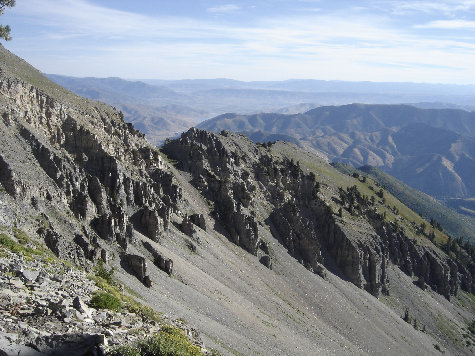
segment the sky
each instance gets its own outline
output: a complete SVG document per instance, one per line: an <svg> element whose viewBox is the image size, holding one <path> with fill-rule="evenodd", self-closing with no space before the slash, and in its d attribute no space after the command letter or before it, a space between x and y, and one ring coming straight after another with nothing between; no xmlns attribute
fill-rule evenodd
<svg viewBox="0 0 475 356"><path fill-rule="evenodd" d="M123 0L17 0L16 7L6 10L0 18L0 23L11 25L13 41L1 41L5 47L23 58L43 72L73 76L118 77L132 79L169 79L228 78L248 81L261 80L310 79L360 81L475 84L475 0L340 1L336 0L256 0L252 1L184 0L127 1Z"/></svg>

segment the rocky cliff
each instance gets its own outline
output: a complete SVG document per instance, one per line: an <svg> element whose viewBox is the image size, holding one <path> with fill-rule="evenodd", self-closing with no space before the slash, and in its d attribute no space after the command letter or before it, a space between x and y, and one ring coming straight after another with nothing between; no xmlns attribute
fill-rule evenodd
<svg viewBox="0 0 475 356"><path fill-rule="evenodd" d="M178 162L178 166L192 175L192 183L207 199L217 220L226 231L230 240L253 254L257 254L259 247L266 244L259 236L259 227L267 229L288 249L289 253L310 270L324 276L325 257L338 265L347 279L376 296L382 291L388 293L386 267L389 262L395 264L406 273L419 279L422 286L428 285L447 298L456 294L461 280L470 280L462 285L470 293L472 276L466 269L460 267L432 244L422 244L407 236L399 225L385 220L377 211L378 206L385 205L369 201L367 196L363 197L355 186L345 191L341 189L339 193L327 195L320 192L321 183L313 172L305 173L296 161L285 159L281 160L274 158L268 145L257 146L244 136L225 131L215 134L192 128L178 139L167 141L163 148L164 152ZM359 227L351 226L352 214L344 220L333 211L330 201L336 201L338 207L351 211L359 209L353 220L359 219Z"/></svg>
<svg viewBox="0 0 475 356"><path fill-rule="evenodd" d="M144 235L153 241L159 241L170 226L170 215L180 213L181 191L157 149L151 146L133 126L124 122L117 110L98 102L88 101L48 82L41 74L1 47L0 85L0 189L1 199L0 222L1 238L0 247L11 247L20 256L8 255L1 260L2 273L11 274L19 281L15 284L2 282L1 307L4 312L21 308L26 310L11 315L13 321L7 318L0 331L0 348L16 354L85 353L97 346L96 354L103 354L103 347L113 347L133 340L133 325L126 326L122 337L117 338L107 325L101 328L93 312L73 314L73 290L61 295L44 292L52 289L61 290L75 284L86 289L80 296L89 299L100 288L92 286L86 275L96 264L109 264L114 260L123 261L123 266L147 288L152 287L146 260L132 245L137 245L136 234ZM30 247L20 248L16 237L17 225L27 232L28 240L27 245L44 244L54 255L55 264L47 264L52 257L46 257ZM151 247L150 251L155 254L157 267L171 275L173 262ZM46 282L24 281L21 271L28 266L35 274L39 271L47 276ZM67 261L87 270L71 277L64 271L60 261ZM34 305L23 307L26 297L21 293L22 288L29 288L33 291L44 289L40 296L30 293ZM124 320L131 317L139 329L154 321L132 312ZM37 331L42 318L52 326L47 331ZM94 334L84 340L80 335L86 328ZM17 325L19 314L28 324ZM60 303L62 309L57 312L52 303ZM33 266L24 258L34 258ZM37 301L44 312L35 309ZM80 318L80 324L71 321ZM86 343L84 350L78 345Z"/></svg>
<svg viewBox="0 0 475 356"><path fill-rule="evenodd" d="M0 91L2 96L1 145L0 161L2 166L1 183L7 192L40 214L52 207L63 206L64 219L74 215L74 230L69 243L58 237L57 225L62 225L48 216L48 223L41 233L50 248L61 258L68 258L84 265L83 258L91 260L107 255L102 245L116 245L125 250L133 238L134 227L157 242L168 226L170 214L178 211L180 188L173 183L172 175L168 172L158 151L150 145L132 125L121 121L118 113L107 106L97 103L85 108L64 100L60 100L17 78L8 77L6 72L1 74ZM75 101L82 99L71 95Z"/></svg>

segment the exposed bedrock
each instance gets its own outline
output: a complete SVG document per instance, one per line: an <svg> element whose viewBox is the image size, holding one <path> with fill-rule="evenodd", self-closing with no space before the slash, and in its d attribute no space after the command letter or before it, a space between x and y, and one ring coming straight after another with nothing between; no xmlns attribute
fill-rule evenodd
<svg viewBox="0 0 475 356"><path fill-rule="evenodd" d="M21 192L21 187L15 176L14 172L9 165L3 158L0 154L0 182L6 192L15 197Z"/></svg>
<svg viewBox="0 0 475 356"><path fill-rule="evenodd" d="M406 274L417 277L421 286L427 285L448 298L456 293L459 283L468 289L472 282L470 274L432 246L418 244L388 223L382 225L371 213L363 214L367 231L358 232L337 218L319 193L320 184L313 173L305 174L297 162L285 159L278 161L264 150L260 150L243 136L226 132L219 135L192 128L176 140L167 141L163 149L166 154L179 162L179 167L191 174L193 184L213 206L214 217L223 227L229 240L258 256L264 265L270 266L270 261L259 248L260 238L258 232L259 221L264 222L279 241L288 249L289 253L310 270L324 277L325 272L323 255L333 259L342 272L352 283L374 295L388 292L389 284L387 273L388 263L397 264ZM188 220L184 220L181 230L192 233ZM262 205L269 211L268 215L262 215ZM322 255L322 248L328 253Z"/></svg>
<svg viewBox="0 0 475 356"><path fill-rule="evenodd" d="M142 225L144 230L149 238L153 240L158 242L161 234L164 230L164 226L162 218L158 216L157 212L153 210L148 206L144 206L142 210L140 221Z"/></svg>
<svg viewBox="0 0 475 356"><path fill-rule="evenodd" d="M133 254L125 254L125 260L139 280L147 287L151 287L151 280L148 274L147 265L146 259L142 256L137 255Z"/></svg>
<svg viewBox="0 0 475 356"><path fill-rule="evenodd" d="M163 271L170 275L172 274L173 268L173 260L164 256L164 255L158 252L149 242L145 241L144 240L143 244L146 249L151 253L153 260L154 264Z"/></svg>
<svg viewBox="0 0 475 356"><path fill-rule="evenodd" d="M2 107L1 125L8 132L13 148L3 147L0 151L0 182L3 189L15 198L21 195L24 201L30 201L33 208L41 212L46 211L46 205L51 204L62 210L65 216L56 222L58 227L67 220L73 219L67 228L47 229L41 233L48 245L58 256L75 260L95 260L102 252L94 249L100 244L96 243L98 238L111 246L126 249L127 245L134 242L133 228L130 222L131 215L141 212L140 221L147 235L156 242L169 224L171 214L179 212L182 194L157 149L152 147L132 125L124 123L114 110L99 103L83 106L53 98L34 87L19 80L4 78L0 77L0 92L10 99L8 106ZM22 166L19 162L28 156L28 166ZM196 223L204 225L204 220L197 218Z"/></svg>

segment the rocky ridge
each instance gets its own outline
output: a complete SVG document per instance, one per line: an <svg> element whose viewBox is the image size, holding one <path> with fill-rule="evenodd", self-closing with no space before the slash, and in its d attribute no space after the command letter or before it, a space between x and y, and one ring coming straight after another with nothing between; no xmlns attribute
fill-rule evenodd
<svg viewBox="0 0 475 356"><path fill-rule="evenodd" d="M162 150L178 163L180 168L190 173L192 177L192 183L208 200L210 205L214 207L213 214L227 232L230 240L256 256L259 251L266 251L266 242L259 238L259 228L267 228L281 241L291 254L310 270L324 276L325 256L336 263L350 281L376 296L382 291L388 293L386 267L391 261L409 275L418 277L422 286L428 285L447 298L456 294L460 284L469 293L472 289L472 276L468 270L452 261L431 244L422 245L407 236L399 225L386 222L376 209L377 204L371 203L354 188L330 197L346 209L358 208L364 221L359 229L350 228L349 223L335 214L326 198L319 191L321 185L314 173L304 173L299 164L288 160L279 161L273 158L267 147L257 146L244 136L225 131L215 134L192 128L176 140L168 140ZM272 257L265 257L263 261L268 261Z"/></svg>
<svg viewBox="0 0 475 356"><path fill-rule="evenodd" d="M63 102L16 78L9 77L2 71L3 76L0 85L0 92L3 98L1 127L3 133L0 163L2 167L1 184L9 194L18 200L29 203L31 207L40 213L53 206L63 206L67 215L74 215L71 244L59 239L55 221L51 220L51 214L46 214L46 226L40 232L49 247L61 258L67 258L84 266L84 259L94 261L100 258L107 260L107 250L102 244L119 246L124 252L133 240L134 227L156 241L167 228L171 213L177 212L180 199L180 188L173 184L173 178L167 170L158 150L154 149L132 125L121 121L118 113L105 106L88 106L87 111L68 102ZM28 161L28 168L24 164L24 160Z"/></svg>

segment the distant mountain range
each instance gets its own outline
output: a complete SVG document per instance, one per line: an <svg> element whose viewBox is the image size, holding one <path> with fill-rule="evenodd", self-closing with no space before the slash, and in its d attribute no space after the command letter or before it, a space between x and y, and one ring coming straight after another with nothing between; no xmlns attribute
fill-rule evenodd
<svg viewBox="0 0 475 356"><path fill-rule="evenodd" d="M255 140L261 142L282 139L296 143L301 147L312 148L325 153L330 160L345 162L355 166L370 165L377 166L413 187L437 198L475 196L475 113L462 110L448 109L421 109L406 105L374 105L352 104L351 105L319 107L302 114L289 115L277 114L263 114L247 115L225 114L202 123L197 127L218 133L223 129L245 133Z"/></svg>
<svg viewBox="0 0 475 356"><path fill-rule="evenodd" d="M78 78L55 75L48 75L49 79L79 95L92 99L102 101L113 106L122 111L127 121L133 123L135 127L146 134L148 139L157 146L168 137L175 136L197 123L202 119L209 117L207 112L182 104L193 101L187 95L179 94L168 88L150 85L142 82L127 81L119 78Z"/></svg>
<svg viewBox="0 0 475 356"><path fill-rule="evenodd" d="M418 83L402 82L368 82L332 81L309 79L294 79L279 81L253 81L247 82L229 79L196 79L174 80L141 79L140 81L150 84L169 88L177 92L188 93L219 88L238 89L279 90L298 92L307 92L320 93L324 92L333 93L356 93L363 94L372 93L389 94L401 96L437 96L441 97L472 96L475 94L475 85L459 85Z"/></svg>
<svg viewBox="0 0 475 356"><path fill-rule="evenodd" d="M388 83L354 82L307 80L292 80L276 82L245 82L227 79L181 80L172 81L158 80L131 81L118 78L76 78L50 74L48 77L55 82L78 94L88 98L102 101L114 106L123 111L125 118L145 133L152 143L159 145L168 137L172 137L201 121L229 112L248 114L267 112L275 112L287 114L301 113L323 105L340 105L354 103L390 104L409 103L425 108L448 108L475 109L475 86L445 85L405 83Z"/></svg>

